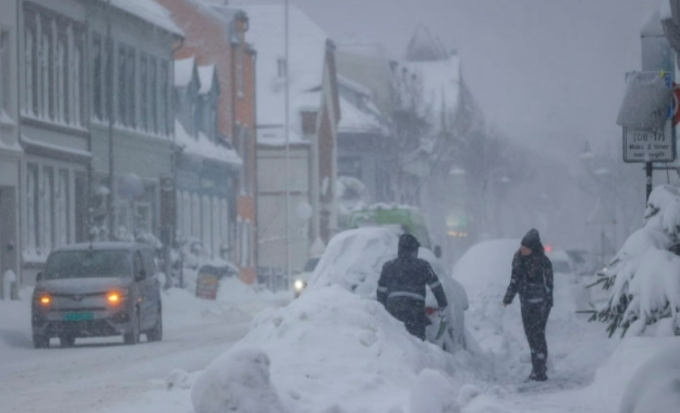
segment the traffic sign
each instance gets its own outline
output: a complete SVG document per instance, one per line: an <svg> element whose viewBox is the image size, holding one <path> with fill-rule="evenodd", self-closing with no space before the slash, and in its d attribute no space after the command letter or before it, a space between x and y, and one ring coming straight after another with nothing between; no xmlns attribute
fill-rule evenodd
<svg viewBox="0 0 680 413"><path fill-rule="evenodd" d="M673 130L672 121L669 119L666 123L664 130L648 131L638 130L627 128L623 128L623 156L624 162L631 163L662 162L671 162L675 160L676 148Z"/></svg>

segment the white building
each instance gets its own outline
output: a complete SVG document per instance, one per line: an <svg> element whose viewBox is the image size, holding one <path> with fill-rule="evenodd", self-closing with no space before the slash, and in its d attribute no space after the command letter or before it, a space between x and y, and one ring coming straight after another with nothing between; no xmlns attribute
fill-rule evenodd
<svg viewBox="0 0 680 413"><path fill-rule="evenodd" d="M251 6L243 8L250 18L249 37L258 53L256 72L257 143L258 219L259 266L285 268L286 260L286 220L290 223L291 268L300 270L309 255L316 253L311 247L324 245L336 230L335 179L337 174L336 153L336 130L340 115L335 72L334 47L322 29L296 7L289 6L289 61L285 62L285 6ZM288 141L290 148L288 174L286 175L285 85L287 80L290 91ZM290 192L290 206L286 215L286 189ZM304 211L311 205L311 218Z"/></svg>

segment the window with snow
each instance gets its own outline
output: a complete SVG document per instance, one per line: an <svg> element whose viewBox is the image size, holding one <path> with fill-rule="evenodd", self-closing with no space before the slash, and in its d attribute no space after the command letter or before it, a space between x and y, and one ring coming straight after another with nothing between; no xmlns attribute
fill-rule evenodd
<svg viewBox="0 0 680 413"><path fill-rule="evenodd" d="M38 165L34 163L27 163L27 186L26 195L27 207L26 216L27 238L27 248L29 252L36 253L38 246L38 220L39 200L38 177Z"/></svg>
<svg viewBox="0 0 680 413"><path fill-rule="evenodd" d="M24 60L24 101L23 110L25 114L37 115L37 108L34 103L37 101L36 94L36 75L37 71L36 62L36 48L35 44L36 34L35 16L28 12L25 14Z"/></svg>
<svg viewBox="0 0 680 413"><path fill-rule="evenodd" d="M67 244L69 231L68 221L69 209L69 171L65 169L59 170L57 182L55 189L54 201L55 205L55 246L59 247Z"/></svg>
<svg viewBox="0 0 680 413"><path fill-rule="evenodd" d="M160 67L160 93L161 119L160 123L161 127L161 133L164 135L169 135L172 130L170 125L171 121L170 112L170 104L169 87L170 81L169 77L170 75L169 62L166 60L162 60Z"/></svg>
<svg viewBox="0 0 680 413"><path fill-rule="evenodd" d="M151 56L149 60L149 78L150 100L150 124L151 129L155 134L159 134L158 115L158 93L157 84L158 86L157 77L158 79L157 70L157 60L155 57Z"/></svg>
<svg viewBox="0 0 680 413"><path fill-rule="evenodd" d="M235 48L236 52L236 73L237 91L239 97L243 97L244 85L244 69L243 64L244 66L243 58L244 50L243 46L240 44Z"/></svg>
<svg viewBox="0 0 680 413"><path fill-rule="evenodd" d="M139 62L139 67L140 85L139 89L140 99L139 122L140 127L144 130L148 130L149 123L148 112L148 64L148 58L146 54L140 53Z"/></svg>
<svg viewBox="0 0 680 413"><path fill-rule="evenodd" d="M201 212L202 226L202 240L205 250L212 254L213 249L211 243L212 237L211 233L212 227L211 223L212 215L211 211L212 205L210 199L206 194L202 198L202 208Z"/></svg>
<svg viewBox="0 0 680 413"><path fill-rule="evenodd" d="M99 121L104 119L103 85L104 87L103 61L104 57L103 42L101 35L93 32L92 39L92 48L91 52L92 58L92 94L93 114Z"/></svg>
<svg viewBox="0 0 680 413"><path fill-rule="evenodd" d="M52 47L52 25L49 19L41 19L39 17L40 45L39 53L40 59L40 116L44 118L53 118L53 84L51 80L51 73L53 68Z"/></svg>
<svg viewBox="0 0 680 413"><path fill-rule="evenodd" d="M11 54L10 35L9 31L4 29L0 31L0 104L3 112L7 115L12 114L11 107L11 74L10 70L11 66Z"/></svg>

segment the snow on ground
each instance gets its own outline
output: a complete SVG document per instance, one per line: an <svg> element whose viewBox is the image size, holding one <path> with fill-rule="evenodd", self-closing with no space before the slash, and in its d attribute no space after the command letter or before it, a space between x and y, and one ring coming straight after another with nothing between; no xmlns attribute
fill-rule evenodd
<svg viewBox="0 0 680 413"><path fill-rule="evenodd" d="M164 316L164 341L131 346L123 345L121 338L76 339L76 347L66 349L56 348L58 341L53 339L51 349L34 349L31 340L30 313L31 288L22 288L19 301L0 301L0 403L0 412L23 413L48 411L52 413L93 412L129 413L138 412L192 412L189 389L196 377L196 371L204 369L209 362L221 354L246 334L254 315L268 307L278 307L290 300L289 295L262 293L237 284L224 291L216 301L202 300L185 290L173 289L163 292ZM235 294L240 289L245 297Z"/></svg>
<svg viewBox="0 0 680 413"><path fill-rule="evenodd" d="M321 283L308 289L300 298L282 307L291 297L262 292L243 285L235 279L224 280L216 301L197 300L189 291L174 289L164 294L166 335L163 342L128 346L102 346L86 342L72 349L33 350L30 346L28 301L0 302L0 398L9 412L43 411L46 403L59 407L54 412L157 413L267 412L313 413L458 413L618 413L620 404L634 406L627 399L676 402L679 337L639 337L607 339L603 324L589 323L575 313L557 280L555 304L547 329L550 357L549 382L537 384L522 384L530 370L529 353L521 323L518 300L504 309L500 303L510 277L510 264L519 240L498 240L481 243L467 252L454 268L454 278L466 288L470 306L465 319L484 354L446 353L434 345L416 340L371 297L363 274L353 274L348 284L329 262L318 267L332 272L316 275ZM368 249L376 247L368 242L360 245L339 244L341 248L355 248L356 259L337 263L347 272L375 264L361 261ZM667 410L637 409L620 413L671 413ZM243 323L252 320L248 334ZM25 299L30 290L21 291Z"/></svg>

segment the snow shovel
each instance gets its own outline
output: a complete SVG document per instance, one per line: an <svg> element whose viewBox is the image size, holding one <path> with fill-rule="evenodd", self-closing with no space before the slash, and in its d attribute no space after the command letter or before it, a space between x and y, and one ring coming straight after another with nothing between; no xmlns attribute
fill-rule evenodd
<svg viewBox="0 0 680 413"><path fill-rule="evenodd" d="M441 319L438 331L436 336L435 341L438 341L444 334L447 328L447 323L446 319Z"/></svg>

